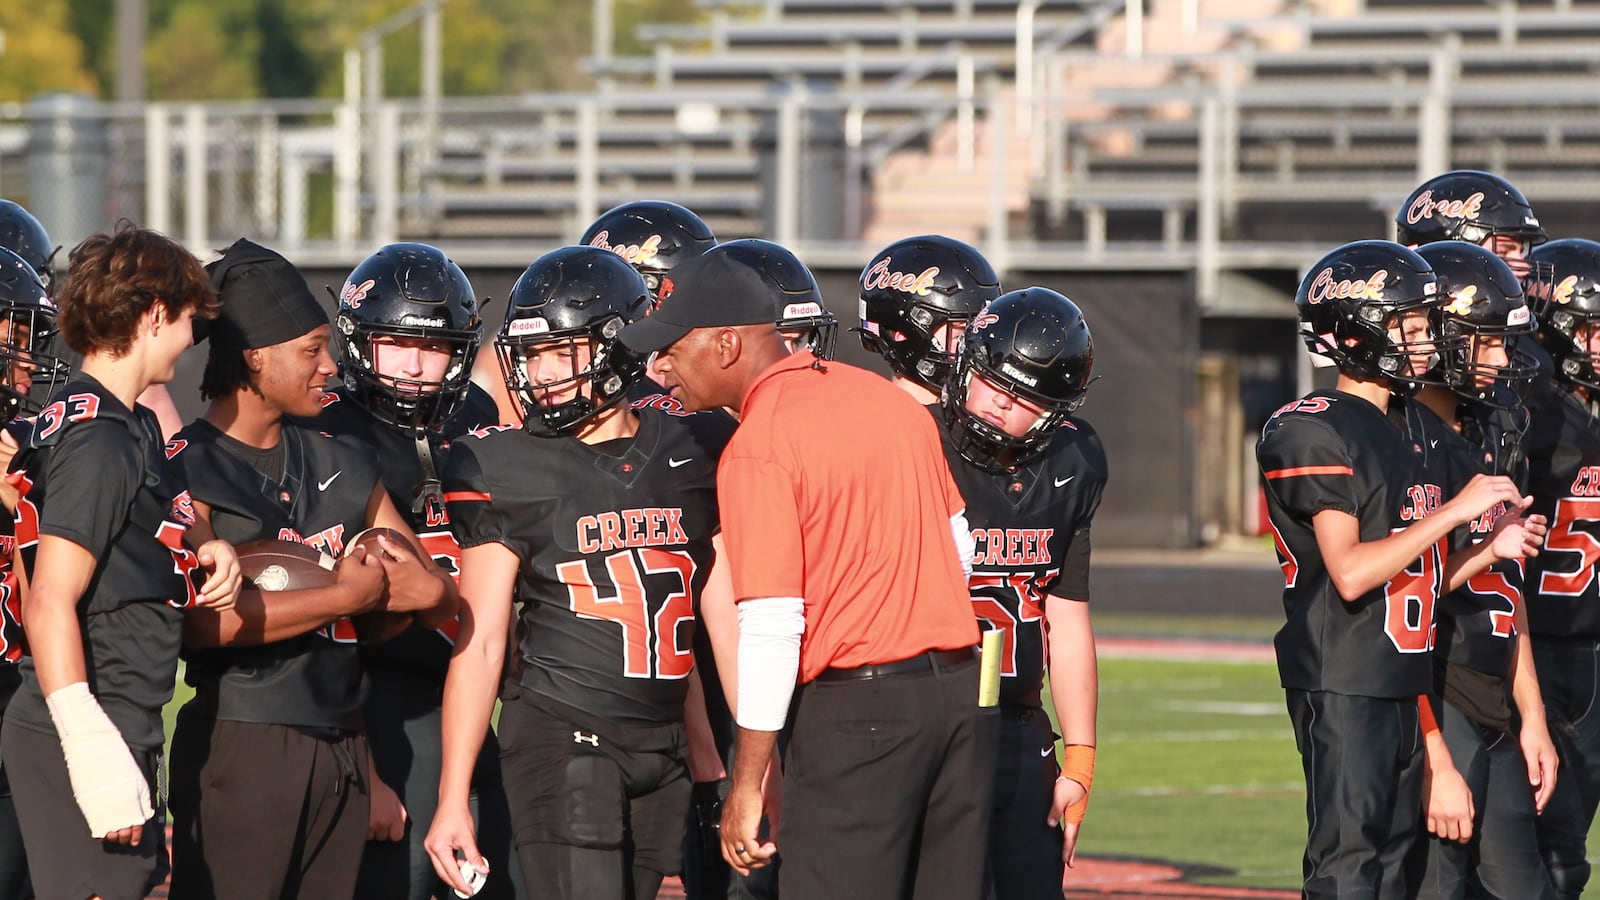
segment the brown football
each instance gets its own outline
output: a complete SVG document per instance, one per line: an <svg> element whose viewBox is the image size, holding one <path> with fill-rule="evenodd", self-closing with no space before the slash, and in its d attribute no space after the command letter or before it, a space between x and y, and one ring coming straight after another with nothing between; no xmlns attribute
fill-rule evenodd
<svg viewBox="0 0 1600 900"><path fill-rule="evenodd" d="M325 587L335 584L337 560L306 544L274 540L257 540L237 546L236 552L244 581L264 591L272 592Z"/></svg>
<svg viewBox="0 0 1600 900"><path fill-rule="evenodd" d="M407 629L414 619L413 613L379 610L354 616L351 620L361 643L380 643L396 637ZM385 527L371 527L360 532L346 544L344 556L348 557L359 547L382 558L383 552L378 538L385 537L390 545L400 548L411 548L414 553L419 552L404 534L394 529Z"/></svg>

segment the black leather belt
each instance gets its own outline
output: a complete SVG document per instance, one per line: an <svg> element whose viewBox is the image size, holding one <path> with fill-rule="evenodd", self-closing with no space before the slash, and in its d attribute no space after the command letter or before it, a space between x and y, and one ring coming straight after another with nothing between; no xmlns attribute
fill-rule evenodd
<svg viewBox="0 0 1600 900"><path fill-rule="evenodd" d="M872 664L850 668L827 668L816 677L817 681L854 681L937 670L973 661L976 655L975 648L968 647L950 650L931 650L903 660L880 664Z"/></svg>

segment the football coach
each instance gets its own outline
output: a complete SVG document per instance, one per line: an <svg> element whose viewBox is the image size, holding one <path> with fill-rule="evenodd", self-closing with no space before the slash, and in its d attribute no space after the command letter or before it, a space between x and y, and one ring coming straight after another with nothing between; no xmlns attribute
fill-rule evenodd
<svg viewBox="0 0 1600 900"><path fill-rule="evenodd" d="M963 501L947 469L932 416L905 393L871 372L789 349L775 326L773 310L814 279L793 254L773 254L752 265L714 249L674 270L672 291L654 314L623 329L620 339L635 350L655 353L667 386L689 411L727 407L742 420L718 466L718 501L738 606L737 735L732 786L722 818L722 853L741 874L768 863L782 847L781 892L791 897L972 898L981 897L992 779L994 719L978 709L978 632L964 576L972 557ZM785 721L793 729L784 754L784 810L776 842L759 840L763 779Z"/></svg>

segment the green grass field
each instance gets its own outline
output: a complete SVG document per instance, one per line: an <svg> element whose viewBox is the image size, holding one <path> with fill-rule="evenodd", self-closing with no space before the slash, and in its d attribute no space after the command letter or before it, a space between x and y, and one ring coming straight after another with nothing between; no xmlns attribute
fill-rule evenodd
<svg viewBox="0 0 1600 900"><path fill-rule="evenodd" d="M1080 854L1158 859L1200 869L1191 879L1202 883L1292 888L1300 885L1300 856L1304 835L1304 793L1298 759L1274 666L1267 664L1203 663L1109 659L1100 663L1099 747L1093 801L1080 838Z"/></svg>

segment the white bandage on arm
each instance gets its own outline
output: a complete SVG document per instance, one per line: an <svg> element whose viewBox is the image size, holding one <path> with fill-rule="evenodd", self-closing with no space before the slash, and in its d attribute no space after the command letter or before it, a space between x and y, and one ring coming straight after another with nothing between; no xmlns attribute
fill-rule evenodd
<svg viewBox="0 0 1600 900"><path fill-rule="evenodd" d="M798 597L749 598L737 604L739 625L736 722L739 726L750 730L775 732L783 728L798 675L801 638L805 630L804 601Z"/></svg>
<svg viewBox="0 0 1600 900"><path fill-rule="evenodd" d="M61 744L74 798L82 811L92 836L98 839L120 829L145 824L153 814L148 782L119 731L107 716L84 682L77 682L49 694L46 702Z"/></svg>
<svg viewBox="0 0 1600 900"><path fill-rule="evenodd" d="M950 518L950 524L964 575L970 576L973 571L976 552L976 545L966 518L964 509Z"/></svg>

